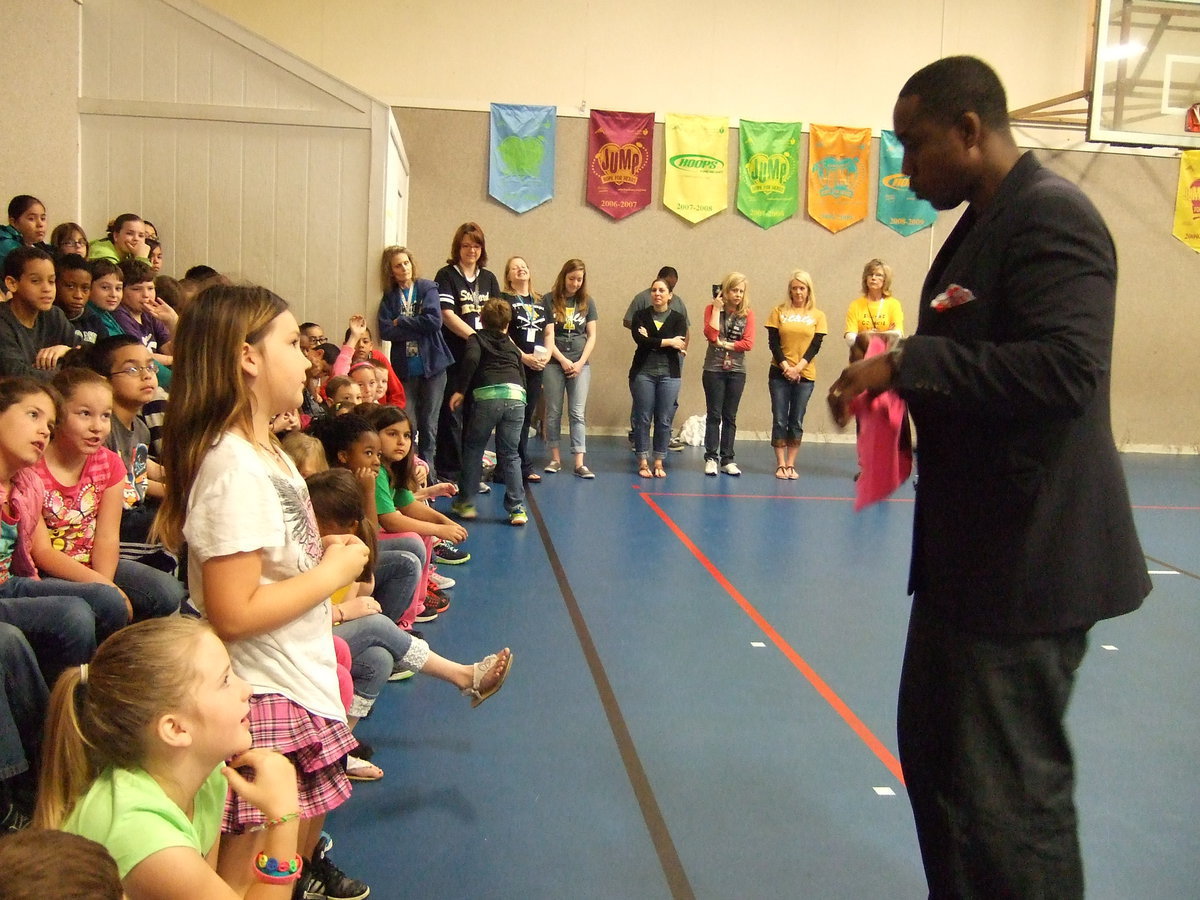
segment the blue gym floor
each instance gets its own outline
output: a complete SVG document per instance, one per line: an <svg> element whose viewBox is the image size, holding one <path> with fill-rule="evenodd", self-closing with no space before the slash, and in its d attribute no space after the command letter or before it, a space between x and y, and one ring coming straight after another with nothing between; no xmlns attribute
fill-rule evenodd
<svg viewBox="0 0 1200 900"><path fill-rule="evenodd" d="M529 526L508 527L499 489L479 498L480 519L470 527L470 563L441 569L458 580L448 613L421 628L437 653L468 662L508 644L515 652L512 674L503 690L475 710L447 684L422 676L388 686L357 734L374 745L385 779L356 785L353 799L328 819L337 863L383 898L920 898L926 894L909 808L895 759L895 696L907 619L906 581L913 491L855 515L852 509L853 447L806 444L799 459L800 481L777 481L768 444L741 442L742 477L705 477L698 448L670 454L666 480L638 480L624 439L591 439L588 463L598 478L586 482L565 471L531 486ZM1130 456L1123 458L1154 591L1141 611L1094 627L1070 711L1089 898L1178 898L1200 893L1200 801L1196 765L1200 734L1200 457Z"/></svg>

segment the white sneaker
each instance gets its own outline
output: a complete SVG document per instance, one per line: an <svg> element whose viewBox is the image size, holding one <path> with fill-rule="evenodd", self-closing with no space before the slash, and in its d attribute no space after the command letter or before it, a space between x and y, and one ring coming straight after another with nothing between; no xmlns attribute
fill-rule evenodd
<svg viewBox="0 0 1200 900"><path fill-rule="evenodd" d="M720 467L720 471L728 475L737 476L741 475L741 471L735 462L730 462Z"/></svg>
<svg viewBox="0 0 1200 900"><path fill-rule="evenodd" d="M442 575L433 568L430 575L430 582L439 590L445 590L455 587L456 580L448 576Z"/></svg>
<svg viewBox="0 0 1200 900"><path fill-rule="evenodd" d="M718 464L716 460L710 459L705 460L704 470L706 475L715 476L718 474Z"/></svg>

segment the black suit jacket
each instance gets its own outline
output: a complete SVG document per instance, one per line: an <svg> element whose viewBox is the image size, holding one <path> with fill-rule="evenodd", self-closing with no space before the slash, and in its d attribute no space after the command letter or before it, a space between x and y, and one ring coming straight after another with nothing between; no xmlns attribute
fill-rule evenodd
<svg viewBox="0 0 1200 900"><path fill-rule="evenodd" d="M1041 634L1082 627L1137 608L1151 588L1111 430L1109 393L1116 278L1115 248L1100 214L1076 186L1047 170L1027 152L1005 178L992 202L981 211L969 207L933 262L921 295L918 330L906 343L897 381L917 426L919 471L909 591L964 628L996 634ZM971 291L972 300L939 312L929 304L952 284Z"/></svg>

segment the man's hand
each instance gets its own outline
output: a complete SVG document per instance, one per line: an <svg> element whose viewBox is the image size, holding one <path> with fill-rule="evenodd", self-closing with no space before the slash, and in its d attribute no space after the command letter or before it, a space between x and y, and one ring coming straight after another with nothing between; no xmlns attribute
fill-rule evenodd
<svg viewBox="0 0 1200 900"><path fill-rule="evenodd" d="M856 397L865 392L874 395L882 392L892 387L896 372L894 356L890 353L884 353L856 362L845 368L829 390L827 401L833 419L839 427L845 427L851 417L851 404Z"/></svg>

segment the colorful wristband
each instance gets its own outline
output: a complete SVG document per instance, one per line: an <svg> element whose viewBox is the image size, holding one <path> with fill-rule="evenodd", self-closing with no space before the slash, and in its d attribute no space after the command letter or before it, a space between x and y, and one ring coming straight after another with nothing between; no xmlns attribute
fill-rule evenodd
<svg viewBox="0 0 1200 900"><path fill-rule="evenodd" d="M300 876L303 866L303 861L299 855L294 855L290 860L281 861L269 856L264 852L260 852L255 858L254 862L255 874L259 881L270 884L284 884L296 881Z"/></svg>

